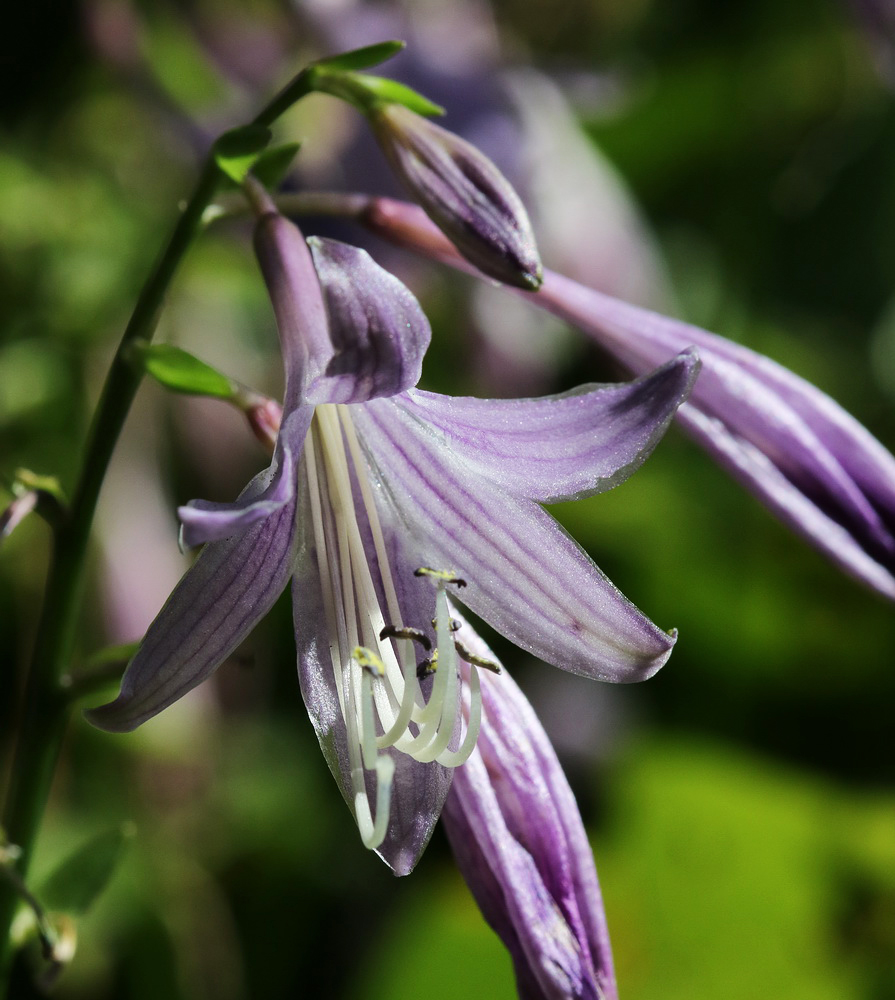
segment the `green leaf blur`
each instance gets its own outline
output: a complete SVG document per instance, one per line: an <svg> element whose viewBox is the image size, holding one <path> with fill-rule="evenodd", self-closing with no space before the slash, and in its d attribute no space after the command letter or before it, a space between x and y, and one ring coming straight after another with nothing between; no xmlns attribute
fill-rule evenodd
<svg viewBox="0 0 895 1000"><path fill-rule="evenodd" d="M851 582L777 523L673 427L644 467L619 489L553 511L626 595L662 627L681 630L672 659L649 683L613 689L562 676L502 644L496 650L534 703L562 756L592 836L624 1000L891 1000L895 995L895 749L893 738L895 618L891 607ZM467 137L511 157L522 113L506 116L504 67L535 67L557 83L573 113L571 133L623 180L645 240L600 256L595 236L611 231L620 209L611 196L589 232L548 244L541 237L556 218L570 231L596 190L570 181L571 206L525 191L547 267L594 266L606 280L654 252L663 285L650 304L765 352L829 391L891 450L895 442L895 101L852 5L834 0L750 3L493 0L494 23L474 21L473 4L426 4L439 34L409 41L387 70L438 100ZM30 883L37 894L54 871L70 871L52 906L95 900L78 922L78 952L52 994L60 1000L237 1000L305 996L342 1000L515 996L510 960L468 896L439 831L413 876L398 880L359 845L351 816L324 764L297 690L288 598L207 684L133 734L109 737L76 718L69 733ZM56 477L69 495L106 364L212 137L250 117L300 66L383 35L362 32L371 4L311 24L311 5L215 0L195 5L65 2L15 39L0 102L0 479L25 466ZM273 399L283 392L276 332L243 219L209 225L171 288L160 322L150 373L174 392L142 386L104 488L72 675L98 649L137 642L187 564L177 549L176 507L198 496L227 502L268 462L238 410L218 402L234 391L224 372ZM532 312L459 276L375 244L369 250L415 288L434 327L422 388L461 394L539 394L618 376L584 339L556 326L532 326ZM336 102L312 96L282 116L271 144L227 155L237 180L249 168L294 190L365 188L395 195L378 154L356 136L364 122ZM0 548L0 773L5 774L42 592L50 532L28 517ZM130 819L137 829L102 893L90 892L112 868L113 834L96 857L74 863L71 850ZM555 135L526 150L526 167L580 162ZM340 58L339 71L363 70L385 56L389 43ZM306 232L362 241L360 228L308 218Z"/></svg>

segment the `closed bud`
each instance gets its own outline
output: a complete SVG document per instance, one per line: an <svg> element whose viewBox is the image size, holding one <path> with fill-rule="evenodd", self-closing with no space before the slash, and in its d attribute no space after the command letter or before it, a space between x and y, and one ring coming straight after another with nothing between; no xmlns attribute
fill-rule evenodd
<svg viewBox="0 0 895 1000"><path fill-rule="evenodd" d="M538 290L542 280L542 268L529 218L518 194L490 159L469 143L400 104L380 103L368 113L377 137L393 167L419 204L466 258L484 273L500 282L530 291Z"/></svg>

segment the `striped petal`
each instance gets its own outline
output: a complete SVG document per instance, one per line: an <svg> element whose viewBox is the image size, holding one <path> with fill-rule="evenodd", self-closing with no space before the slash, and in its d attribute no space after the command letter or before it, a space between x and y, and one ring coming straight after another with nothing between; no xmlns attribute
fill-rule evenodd
<svg viewBox="0 0 895 1000"><path fill-rule="evenodd" d="M312 238L308 241L326 305L333 353L326 366L324 375L308 386L306 398L316 403L326 402L339 403L358 402L382 396L390 396L416 385L420 378L423 357L431 339L430 326L416 298L398 279L377 264L366 251L331 239Z"/></svg>
<svg viewBox="0 0 895 1000"><path fill-rule="evenodd" d="M698 348L703 367L687 406L678 413L685 426L734 476L750 488L781 518L853 575L891 598L895 592L895 458L857 421L825 393L767 357L697 327L615 300L558 274L548 273L540 293L529 300L578 326L634 372L643 371L691 344Z"/></svg>
<svg viewBox="0 0 895 1000"><path fill-rule="evenodd" d="M200 500L191 501L177 510L181 521L183 544L190 547L243 534L250 526L268 517L293 500L295 485L295 456L300 453L314 410L305 405L292 412L284 423L277 439L276 449L271 466L254 478L234 503L222 503Z"/></svg>
<svg viewBox="0 0 895 1000"><path fill-rule="evenodd" d="M441 434L417 421L393 400L380 400L361 406L354 417L371 466L377 473L389 501L417 542L429 566L454 569L469 584L460 594L462 602L516 644L548 662L580 675L616 682L629 682L647 679L666 661L676 637L657 628L620 593L585 553L537 503L508 494L446 450Z"/></svg>
<svg viewBox="0 0 895 1000"><path fill-rule="evenodd" d="M663 435L677 409L688 396L700 367L696 351L687 351L648 376L629 383L580 387L564 394L533 399L480 399L411 391L394 401L407 416L441 436L444 448L508 492L544 503L575 499L608 490L626 479L644 462Z"/></svg>
<svg viewBox="0 0 895 1000"><path fill-rule="evenodd" d="M565 1000L570 997L609 1000L617 997L611 950L594 859L573 794L551 744L529 702L505 670L499 675L482 673L483 721L476 752L457 772L442 816L459 867L488 922L500 936L513 958L520 995L533 1000ZM466 623L457 634L472 653L492 659L494 655Z"/></svg>
<svg viewBox="0 0 895 1000"><path fill-rule="evenodd" d="M207 544L190 570L185 574L148 630L139 649L124 674L119 695L115 701L85 713L89 721L103 730L117 732L130 731L163 710L206 679L243 641L285 588L293 569L296 514L294 496L268 517L253 524L239 536Z"/></svg>

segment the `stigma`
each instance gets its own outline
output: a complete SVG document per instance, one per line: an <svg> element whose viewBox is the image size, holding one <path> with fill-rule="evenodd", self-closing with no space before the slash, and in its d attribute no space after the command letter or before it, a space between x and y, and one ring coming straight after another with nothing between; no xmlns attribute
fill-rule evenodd
<svg viewBox="0 0 895 1000"><path fill-rule="evenodd" d="M310 500L310 511L329 639L331 667L347 736L351 789L346 789L364 845L373 850L381 845L387 832L396 759L403 753L421 763L455 767L465 762L473 751L481 722L481 692L475 663L469 664L469 714L462 712L458 651L447 588L466 585L453 571L419 567L415 572L433 585L435 649L422 627L424 622L404 622L365 459L347 405L322 403L316 409L306 442L304 466ZM418 644L429 654L423 664L418 664L415 651Z"/></svg>

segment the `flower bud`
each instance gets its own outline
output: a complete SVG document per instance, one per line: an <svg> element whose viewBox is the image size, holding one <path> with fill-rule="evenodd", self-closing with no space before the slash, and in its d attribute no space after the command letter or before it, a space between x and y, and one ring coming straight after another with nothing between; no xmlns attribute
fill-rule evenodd
<svg viewBox="0 0 895 1000"><path fill-rule="evenodd" d="M502 939L513 959L519 995L530 1000L618 1000L607 926L592 851L571 789L554 751L530 704L506 671L499 675L481 674L483 716L477 747L467 762L456 770L442 816L455 859L486 920ZM464 622L457 634L474 656L494 657L483 641Z"/></svg>
<svg viewBox="0 0 895 1000"><path fill-rule="evenodd" d="M426 212L466 258L484 273L498 281L530 291L538 290L542 279L542 268L528 215L517 193L493 163L474 146L400 104L383 102L368 113L380 144L402 181Z"/></svg>

